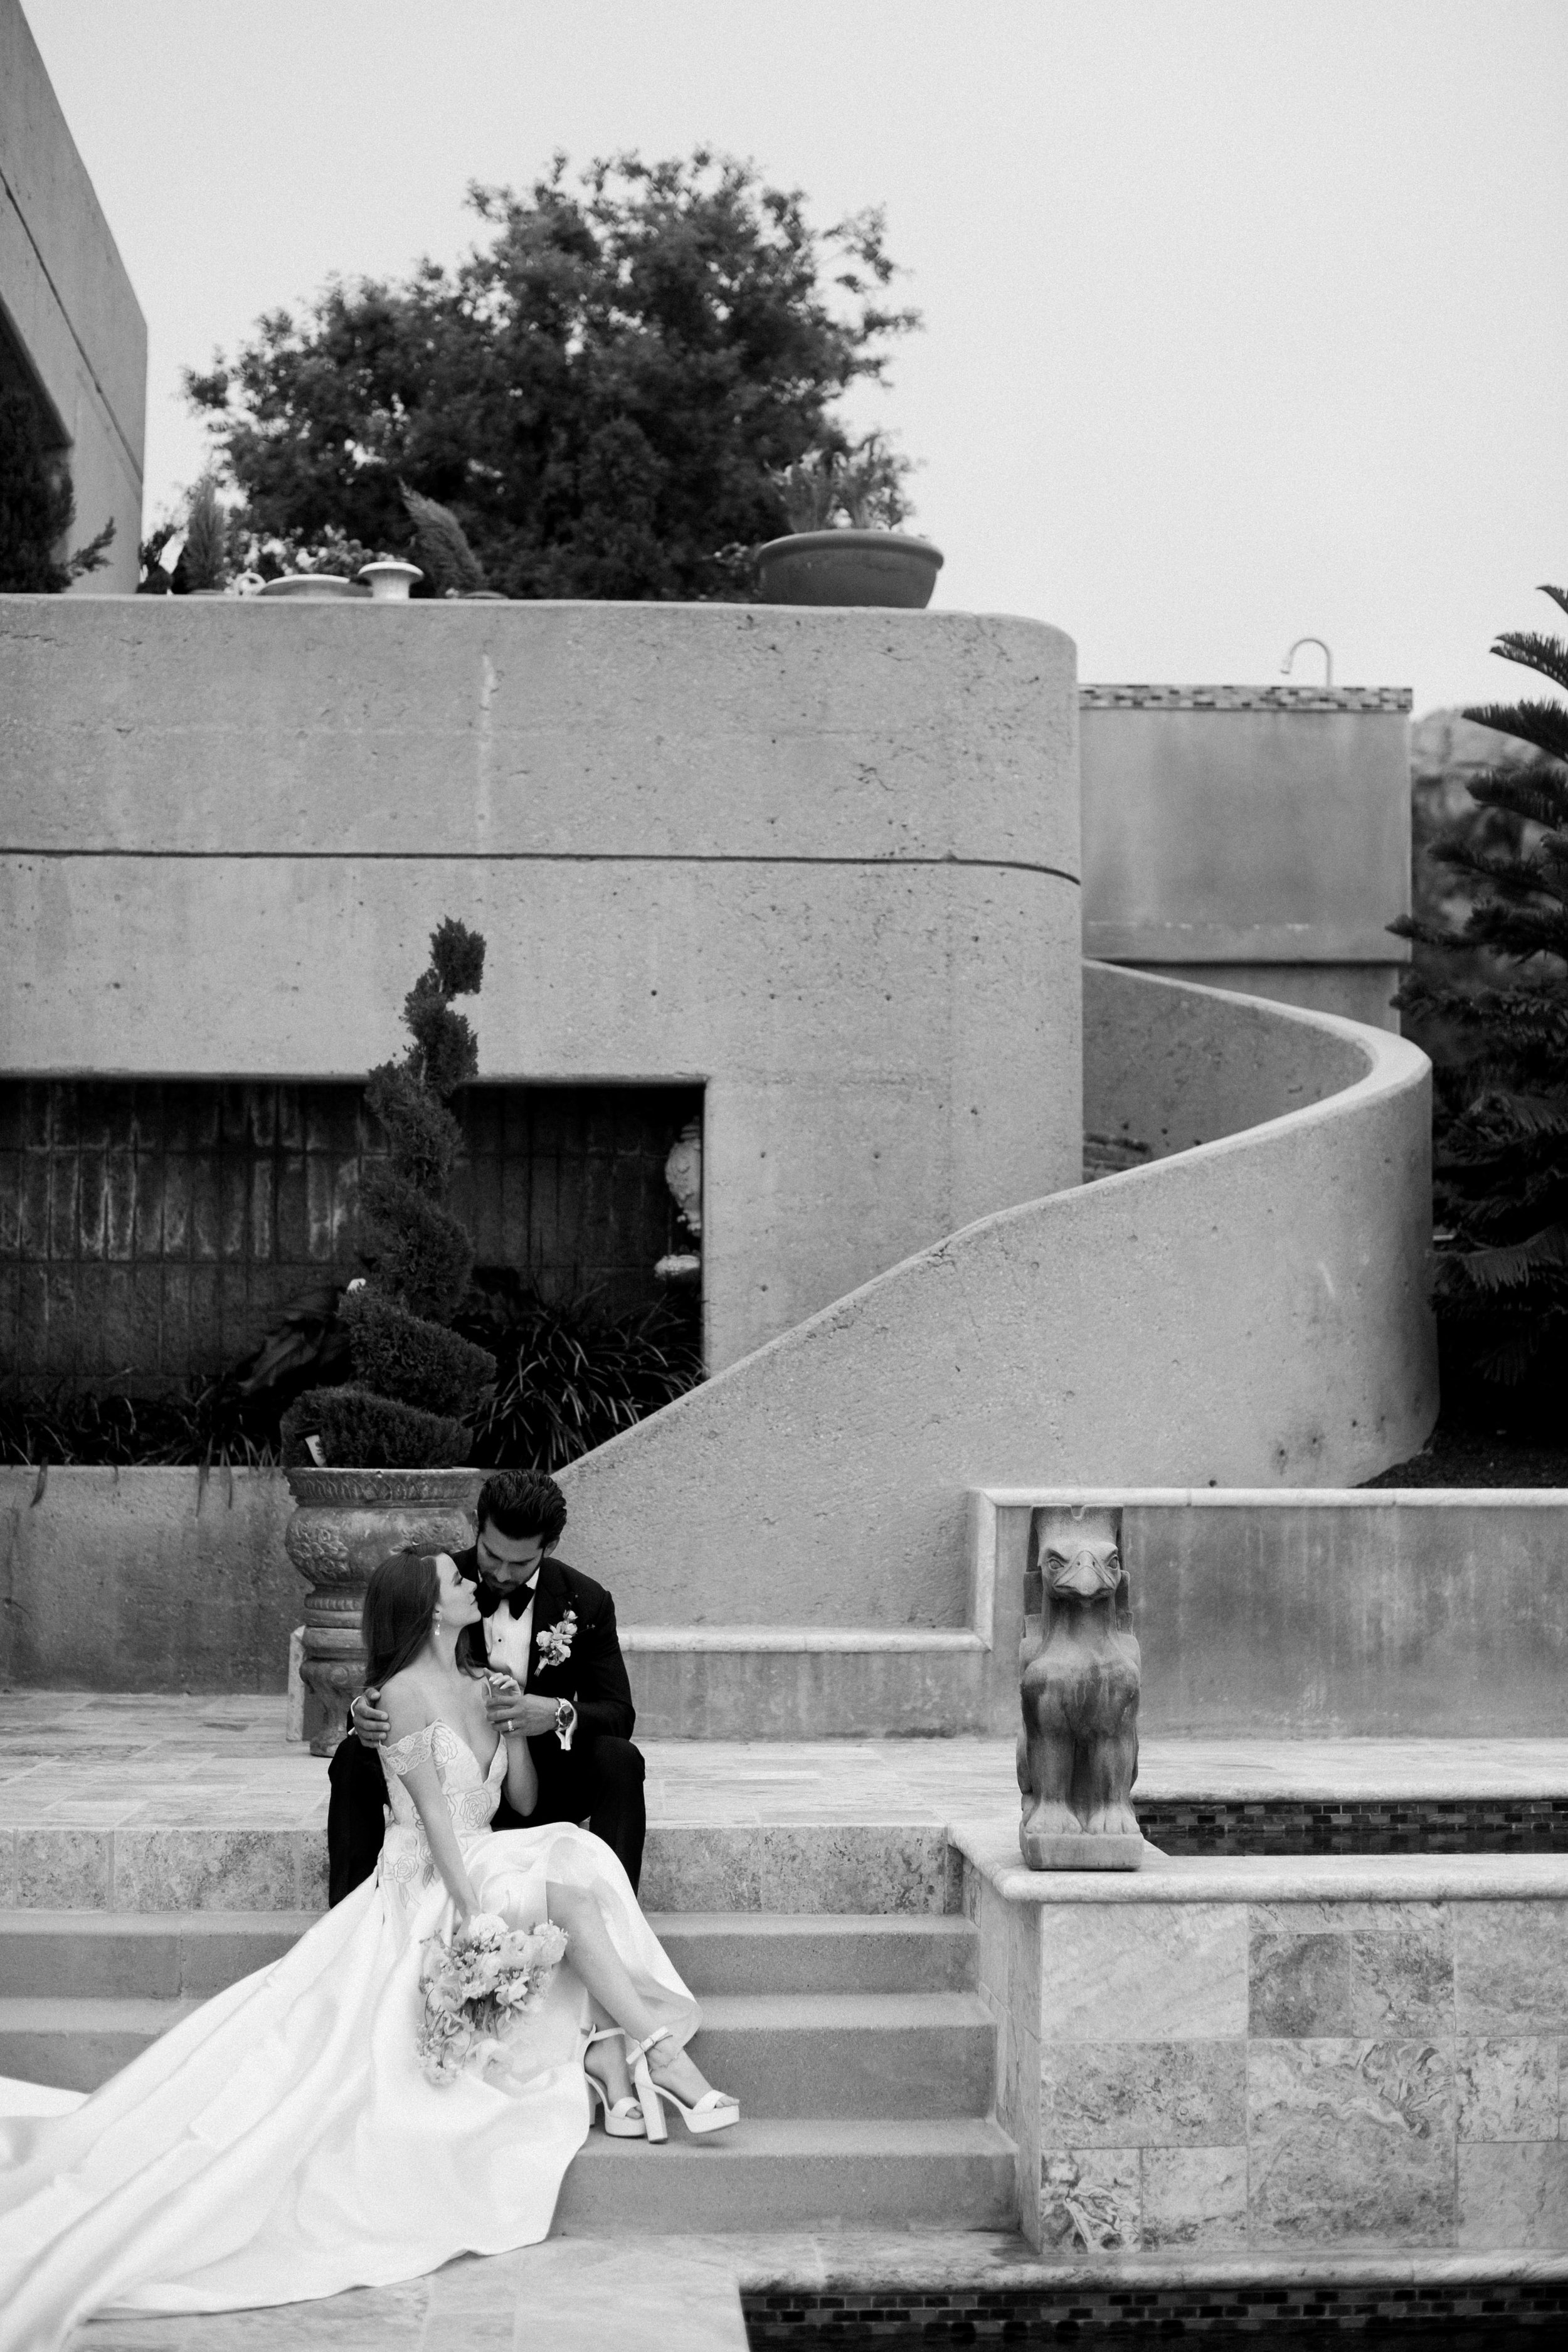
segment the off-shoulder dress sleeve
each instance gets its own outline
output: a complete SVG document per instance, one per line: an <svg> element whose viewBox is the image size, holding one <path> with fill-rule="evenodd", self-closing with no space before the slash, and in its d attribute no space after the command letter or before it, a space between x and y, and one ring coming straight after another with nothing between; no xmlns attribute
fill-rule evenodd
<svg viewBox="0 0 1568 2352"><path fill-rule="evenodd" d="M433 1721L395 1742L385 1745L381 1751L384 1772L401 1779L434 1756L437 1724Z"/></svg>

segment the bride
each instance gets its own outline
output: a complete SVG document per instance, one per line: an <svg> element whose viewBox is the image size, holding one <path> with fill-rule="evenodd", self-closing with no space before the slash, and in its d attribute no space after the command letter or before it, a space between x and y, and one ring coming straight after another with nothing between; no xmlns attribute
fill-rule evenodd
<svg viewBox="0 0 1568 2352"><path fill-rule="evenodd" d="M710 2088L685 2051L700 2011L646 1922L616 1855L593 1834L570 1826L491 1832L503 1780L510 1805L526 1816L538 1791L525 1736L497 1738L459 1637L479 1616L475 1591L447 1555L397 1554L373 1573L363 1612L371 1681L382 1685L393 1738L382 1753L393 1817L378 1870L277 1961L212 1999L88 2098L0 2082L0 2352L56 2352L76 2322L99 2310L186 2315L321 2297L424 2274L463 2251L492 2254L546 2236L563 2178L598 2106L616 2137L663 2138L666 2099L700 2133L734 2125L738 2104ZM501 2076L468 2070L442 2084L426 2080L417 2055L423 1948L482 1913L521 1928L550 1920L566 1932L567 1952Z"/></svg>

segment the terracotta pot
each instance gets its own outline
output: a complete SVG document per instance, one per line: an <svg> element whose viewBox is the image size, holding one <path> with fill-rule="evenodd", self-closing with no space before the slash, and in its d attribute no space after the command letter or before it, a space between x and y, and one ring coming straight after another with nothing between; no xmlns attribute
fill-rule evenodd
<svg viewBox="0 0 1568 2352"><path fill-rule="evenodd" d="M450 1552L466 1548L473 1539L472 1510L484 1473L467 1469L410 1471L300 1467L285 1473L297 1507L284 1536L289 1559L311 1588L305 1608L302 1677L306 1692L305 1728L312 1754L331 1756L347 1729L347 1707L363 1686L365 1661L359 1623L369 1573L390 1553L409 1545Z"/></svg>
<svg viewBox="0 0 1568 2352"><path fill-rule="evenodd" d="M800 605L923 609L929 603L944 557L933 544L911 536L881 530L839 529L788 535L762 546L757 556L760 586L764 602Z"/></svg>

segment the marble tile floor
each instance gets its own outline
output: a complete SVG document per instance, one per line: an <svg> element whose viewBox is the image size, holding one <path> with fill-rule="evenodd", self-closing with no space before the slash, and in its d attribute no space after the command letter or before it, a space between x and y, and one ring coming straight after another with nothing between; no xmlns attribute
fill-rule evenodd
<svg viewBox="0 0 1568 2352"><path fill-rule="evenodd" d="M0 1826L319 1829L325 1822L326 1764L285 1739L281 1696L198 1696L26 1691L0 1692ZM931 1826L1012 1806L1014 1784L1011 1740L965 1738L830 1743L648 1741L649 1820L665 1824L878 1823ZM1149 1739L1142 1745L1140 1795L1219 1800L1568 1796L1568 1739Z"/></svg>

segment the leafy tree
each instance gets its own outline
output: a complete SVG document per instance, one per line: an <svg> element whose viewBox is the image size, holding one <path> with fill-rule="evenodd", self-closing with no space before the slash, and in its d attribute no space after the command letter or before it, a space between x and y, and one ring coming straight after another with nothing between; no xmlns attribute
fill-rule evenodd
<svg viewBox="0 0 1568 2352"><path fill-rule="evenodd" d="M73 526L75 505L69 473L60 455L45 444L37 402L23 390L0 391L0 593L62 593L79 577L103 567L116 530L112 518L97 536L61 562L55 551Z"/></svg>
<svg viewBox="0 0 1568 2352"><path fill-rule="evenodd" d="M404 282L331 282L300 317L281 310L260 320L254 341L185 382L262 533L307 534L334 524L368 543L407 546L411 529L401 485L451 510L491 586L512 595L650 599L743 598L745 551L788 528L779 480L808 451L848 446L831 406L857 381L883 382L892 340L919 323L916 312L890 306L882 215L871 209L819 233L807 223L803 194L763 186L751 166L700 150L689 160L646 164L635 152L595 163L569 185L564 156L525 194L472 184L468 200L490 234L452 271L426 260Z"/></svg>
<svg viewBox="0 0 1568 2352"><path fill-rule="evenodd" d="M1497 1392L1511 1390L1528 1416L1554 1397L1558 1416L1568 1377L1568 704L1538 698L1468 708L1464 717L1531 747L1542 756L1536 765L1498 764L1468 789L1481 811L1501 812L1518 829L1485 835L1471 823L1446 835L1433 854L1477 893L1460 929L1406 917L1391 928L1427 948L1461 959L1479 950L1518 972L1518 979L1479 986L1464 973L1447 983L1427 970L1413 972L1394 1001L1421 1023L1445 1024L1463 1041L1459 1058L1438 1073L1435 1144L1438 1253L1436 1302L1453 1369ZM1568 689L1568 641L1533 632L1508 632L1495 642L1493 653ZM1568 591L1547 585L1542 592L1568 612Z"/></svg>

